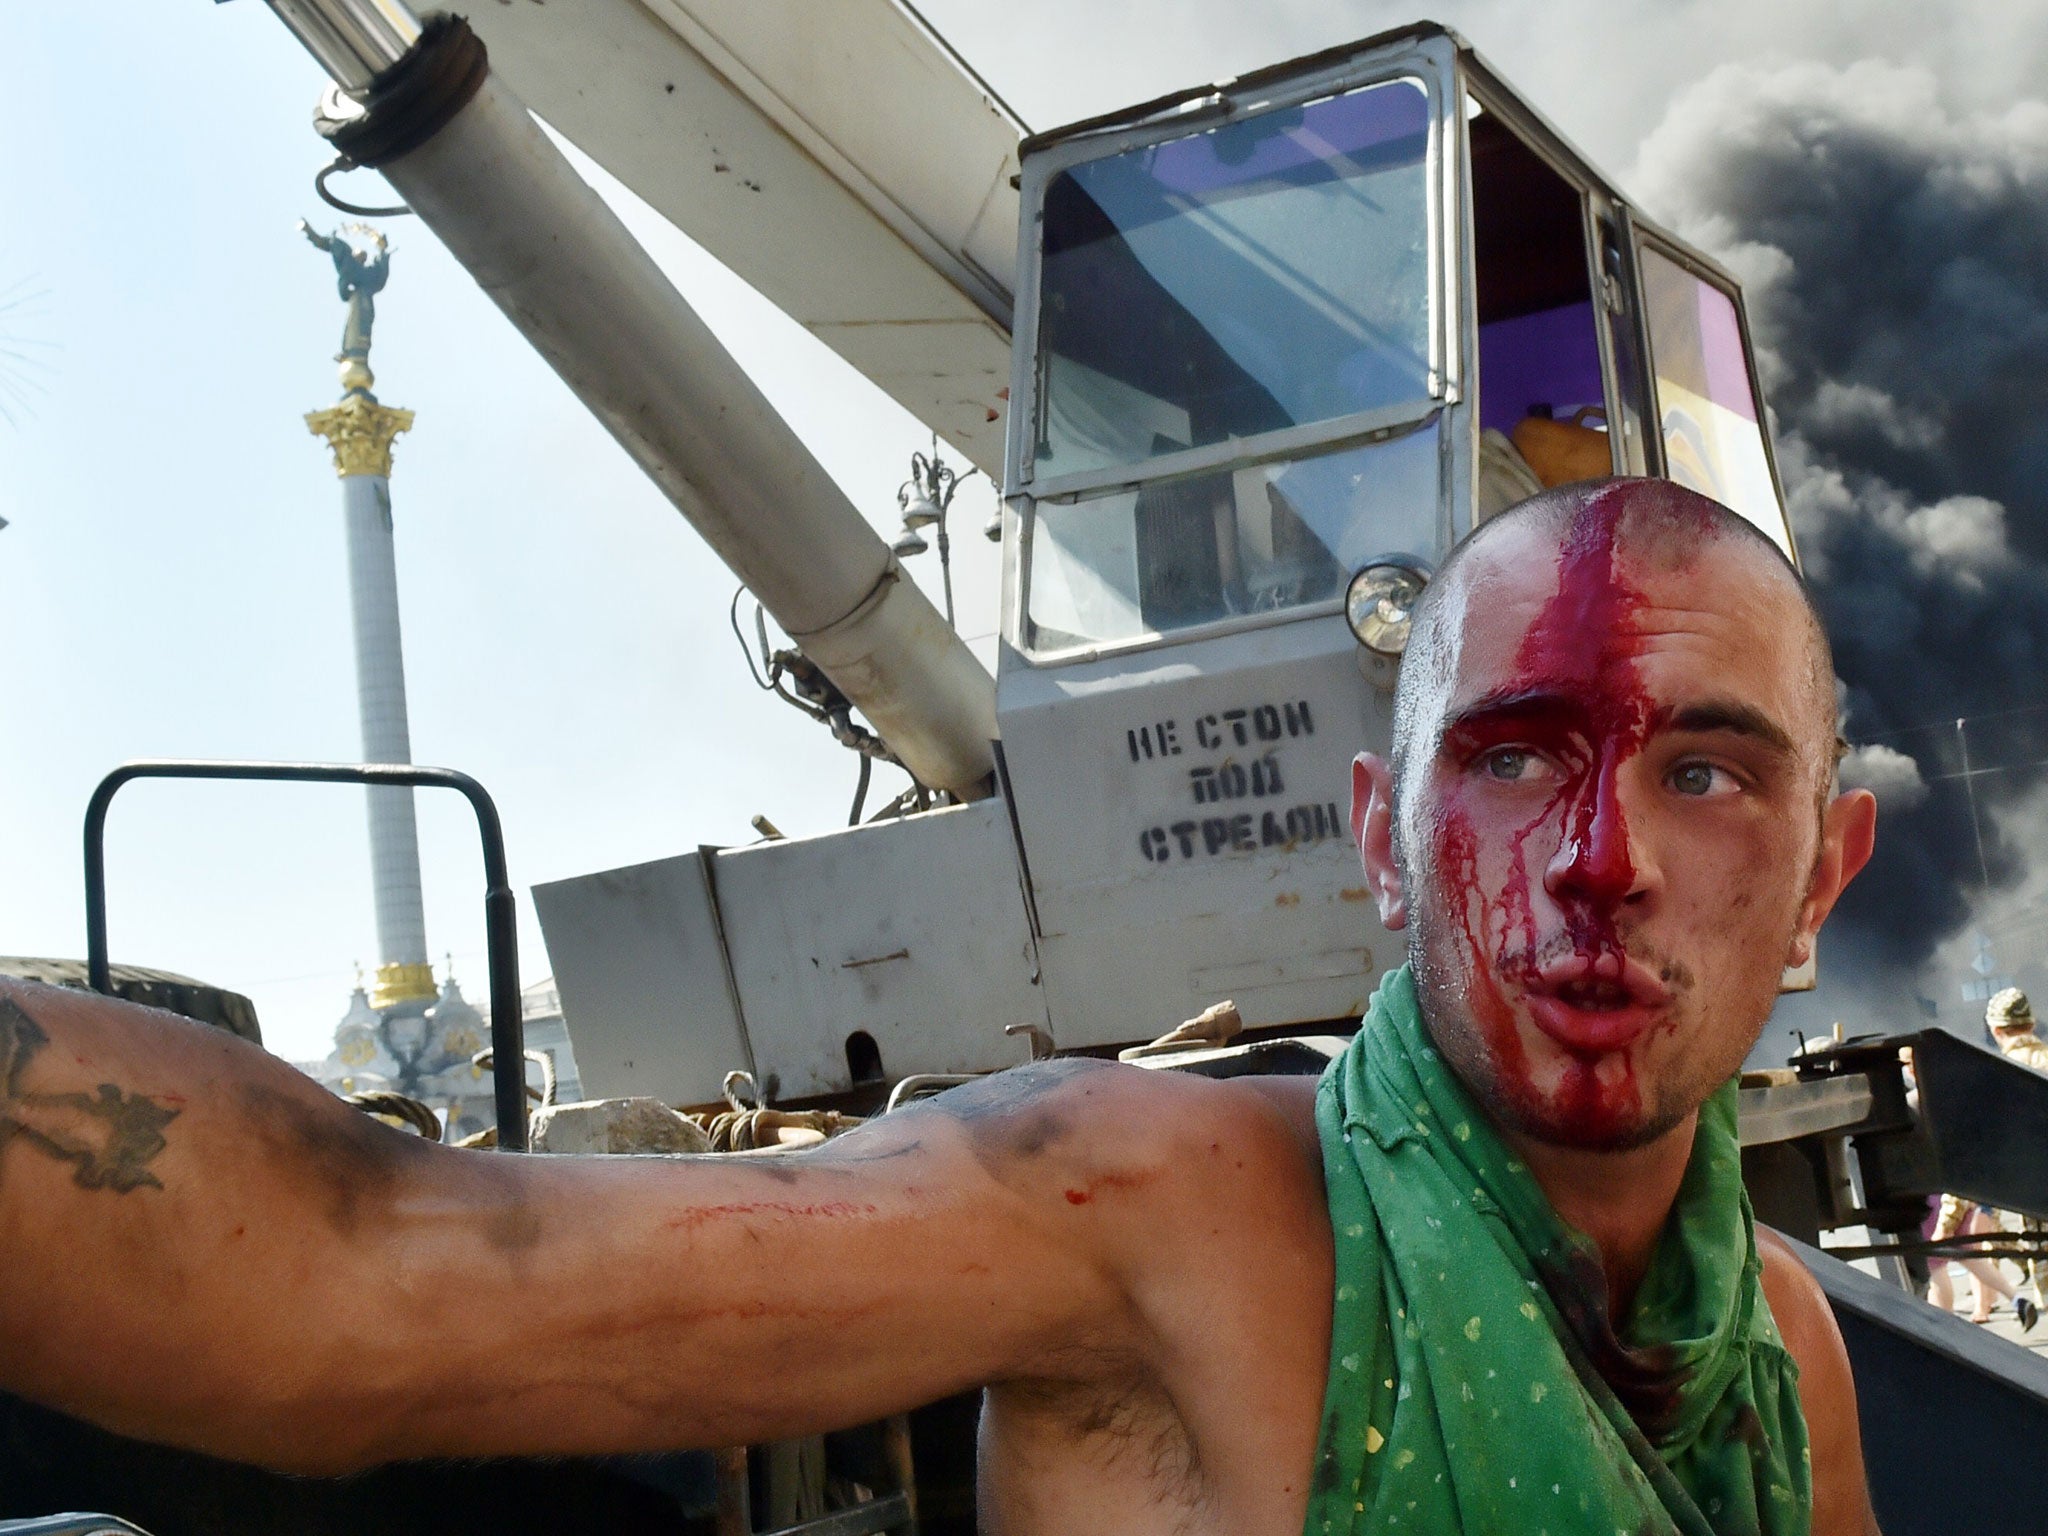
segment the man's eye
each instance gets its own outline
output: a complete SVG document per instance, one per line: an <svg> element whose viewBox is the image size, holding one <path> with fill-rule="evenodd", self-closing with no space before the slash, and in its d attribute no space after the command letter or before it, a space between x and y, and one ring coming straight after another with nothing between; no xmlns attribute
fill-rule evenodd
<svg viewBox="0 0 2048 1536"><path fill-rule="evenodd" d="M1707 762L1692 761L1682 763L1672 770L1668 782L1679 794L1692 797L1705 797L1730 793L1739 787L1733 777L1725 770Z"/></svg>
<svg viewBox="0 0 2048 1536"><path fill-rule="evenodd" d="M1536 754L1526 749L1508 747L1491 750L1482 756L1479 766L1489 778L1502 783L1521 783L1540 776L1542 764Z"/></svg>

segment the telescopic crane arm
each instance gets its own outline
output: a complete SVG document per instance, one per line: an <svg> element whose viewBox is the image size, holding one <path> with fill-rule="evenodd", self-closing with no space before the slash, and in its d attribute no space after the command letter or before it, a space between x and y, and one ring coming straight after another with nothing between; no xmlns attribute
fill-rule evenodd
<svg viewBox="0 0 2048 1536"><path fill-rule="evenodd" d="M350 162L379 169L518 328L804 650L862 712L918 781L970 798L987 791L995 732L993 680L782 418L620 222L491 70L482 42L456 17L415 18L400 0L269 0L276 12L337 81L322 108L320 128Z"/></svg>

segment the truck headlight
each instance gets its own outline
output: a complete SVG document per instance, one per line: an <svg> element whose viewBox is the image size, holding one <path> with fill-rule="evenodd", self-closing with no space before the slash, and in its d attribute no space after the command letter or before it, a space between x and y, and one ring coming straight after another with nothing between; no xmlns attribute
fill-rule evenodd
<svg viewBox="0 0 2048 1536"><path fill-rule="evenodd" d="M1409 638L1414 608L1429 580L1431 572L1423 562L1407 555L1388 555L1370 561L1353 576L1346 591L1345 612L1348 625L1360 644L1379 655L1396 658L1404 652Z"/></svg>

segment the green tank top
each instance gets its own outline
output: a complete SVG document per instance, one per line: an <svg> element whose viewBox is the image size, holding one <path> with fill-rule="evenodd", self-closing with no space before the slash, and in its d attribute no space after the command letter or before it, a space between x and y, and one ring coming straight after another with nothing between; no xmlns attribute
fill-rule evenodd
<svg viewBox="0 0 2048 1536"><path fill-rule="evenodd" d="M1513 1157L1429 1042L1407 968L1386 977L1354 1042L1323 1076L1316 1105L1337 1254L1331 1363L1305 1536L1351 1536L1402 1530L1543 1536L1805 1536L1810 1528L1810 1457L1793 1364L1763 1299L1752 1217L1741 1182L1733 1081L1703 1105L1693 1152L1666 1231L1619 1334L1610 1326L1597 1250L1557 1217L1528 1169Z"/></svg>

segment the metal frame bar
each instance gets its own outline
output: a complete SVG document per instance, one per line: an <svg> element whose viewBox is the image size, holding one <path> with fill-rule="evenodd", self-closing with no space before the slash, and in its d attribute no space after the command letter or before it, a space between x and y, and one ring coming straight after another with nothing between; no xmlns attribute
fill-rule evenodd
<svg viewBox="0 0 2048 1536"><path fill-rule="evenodd" d="M1924 1240L1901 1240L1883 1243L1841 1246L1823 1245L1822 1251L1844 1260L1893 1256L1915 1256L1963 1261L1981 1258L2012 1261L2024 1264L2048 1260L2048 1233L2038 1234L2040 1241L2031 1244L2017 1241L2029 1235L2025 1233L1985 1233L1938 1241Z"/></svg>
<svg viewBox="0 0 2048 1536"><path fill-rule="evenodd" d="M714 845L700 845L697 851L701 879L717 947L722 977L741 1043L745 1070L754 1083L759 1107L767 1107L773 1088L760 1070L747 1021L745 1006L730 948L715 865L720 849Z"/></svg>
<svg viewBox="0 0 2048 1536"><path fill-rule="evenodd" d="M1635 208L1619 197L1610 200L1609 209L1622 270L1618 277L1625 289L1625 315L1609 317L1608 329L1616 355L1617 371L1624 343L1633 353L1633 365L1637 371L1635 407L1639 415L1639 449L1642 455L1642 475L1665 479L1667 469L1642 278ZM1619 331L1626 325L1626 343Z"/></svg>
<svg viewBox="0 0 2048 1536"><path fill-rule="evenodd" d="M1076 471L1037 484L1030 493L1035 502L1067 503L1140 490L1146 485L1212 473L1226 466L1250 467L1278 460L1299 460L1355 445L1402 436L1431 421L1447 403L1437 396L1417 396L1396 404L1159 455L1139 465L1120 464L1094 470Z"/></svg>
<svg viewBox="0 0 2048 1536"><path fill-rule="evenodd" d="M1482 433L1479 405L1481 379L1476 294L1476 241L1474 169L1470 138L1473 83L1462 48L1454 47L1432 174L1441 189L1439 288L1431 302L1445 310L1444 377L1456 398L1447 411L1439 442L1437 562L1477 525L1476 489Z"/></svg>
<svg viewBox="0 0 2048 1536"><path fill-rule="evenodd" d="M467 799L476 816L485 865L485 915L489 977L494 1096L499 1148L508 1151L527 1151L524 1042L517 954L516 898L509 882L500 817L490 795L475 778L456 770L407 764L352 764L251 761L148 759L123 763L100 780L89 801L84 822L85 888L89 985L96 991L112 997L105 890L105 821L115 793L137 779L167 779L329 783L454 789Z"/></svg>

